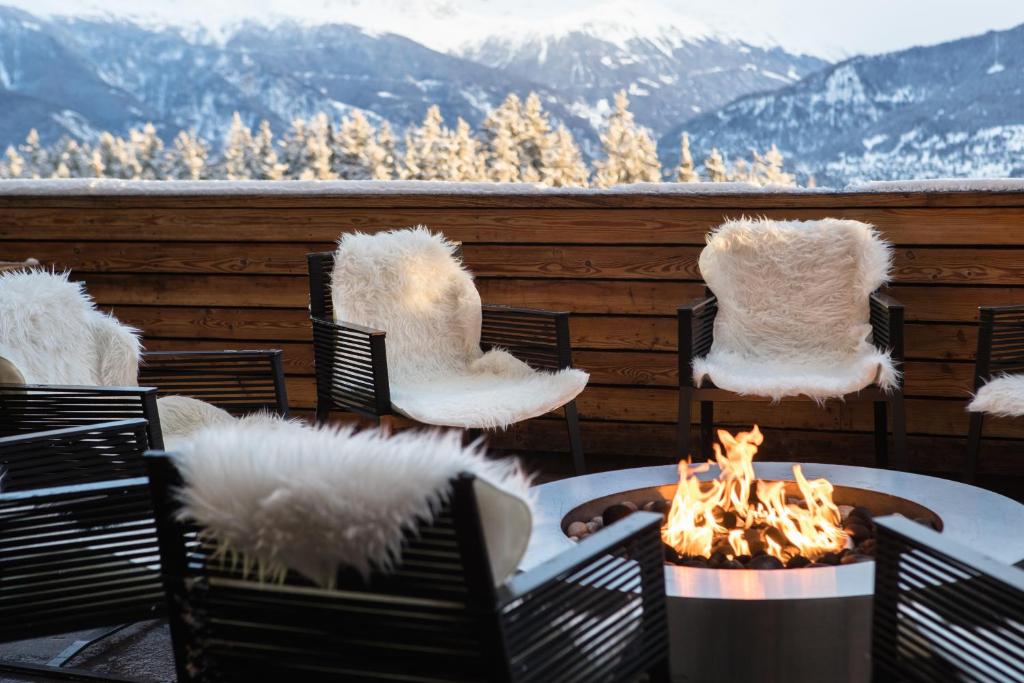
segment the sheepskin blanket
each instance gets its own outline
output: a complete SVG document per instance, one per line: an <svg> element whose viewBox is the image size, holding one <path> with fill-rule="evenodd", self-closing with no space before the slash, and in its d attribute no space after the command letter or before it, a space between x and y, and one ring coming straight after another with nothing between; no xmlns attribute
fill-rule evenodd
<svg viewBox="0 0 1024 683"><path fill-rule="evenodd" d="M1024 415L1024 374L1004 374L993 378L979 389L967 409L972 412L980 412L1001 417L1015 417Z"/></svg>
<svg viewBox="0 0 1024 683"><path fill-rule="evenodd" d="M180 519L198 524L217 547L216 557L262 580L281 580L290 568L322 586L332 586L339 567L353 567L365 576L374 571L390 571L400 564L404 538L415 533L422 520L430 521L451 494L451 479L463 471L479 478L478 500L494 578L499 585L515 568L526 549L532 524L529 481L515 461L486 459L479 444L463 447L460 432L403 432L389 437L377 430L360 431L313 428L280 422L260 426L236 424L202 429L173 457L182 476Z"/></svg>
<svg viewBox="0 0 1024 683"><path fill-rule="evenodd" d="M470 274L454 256L455 245L422 227L373 234L344 234L339 243L332 280L332 293L335 319L384 330L387 334L387 355L392 404L398 411L422 423L467 428L502 427L552 411L576 397L586 385L588 374L575 369L547 372L536 371L504 350L481 351L481 301Z"/></svg>
<svg viewBox="0 0 1024 683"><path fill-rule="evenodd" d="M99 311L82 283L69 281L67 273L55 273L44 270L20 270L0 273L0 359L5 360L6 376L19 376L25 384L136 387L141 347L137 330L123 325L113 316ZM170 396L157 399L165 447L170 447L202 426L234 420L229 414L211 405L184 396Z"/></svg>
<svg viewBox="0 0 1024 683"><path fill-rule="evenodd" d="M879 351L871 342L869 295L887 281L891 261L890 248L870 225L851 220L785 221L743 219L726 222L710 234L698 262L703 277L719 301L710 354L693 362L693 376L697 387L708 377L715 386L738 393L779 399L802 394L819 401L855 392L875 382L886 390L897 387L899 377L888 352Z"/></svg>

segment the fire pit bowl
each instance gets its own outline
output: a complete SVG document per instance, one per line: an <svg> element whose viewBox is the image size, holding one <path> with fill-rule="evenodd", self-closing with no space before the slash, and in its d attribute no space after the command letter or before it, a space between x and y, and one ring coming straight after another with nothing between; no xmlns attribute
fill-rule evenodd
<svg viewBox="0 0 1024 683"><path fill-rule="evenodd" d="M873 561L830 567L778 570L712 569L665 565L673 681L869 681L870 628L874 567ZM1024 505L992 492L957 482L889 470L835 465L802 464L807 478L826 478L834 484L836 503L868 506L877 516L899 511L908 517L928 519L945 534L1000 561L1012 564L1024 559ZM639 501L671 497L680 476L675 464L574 477L538 486L534 529L522 569L534 566L574 544L563 531L568 522L620 500ZM792 480L792 463L755 462L756 477L767 480ZM698 476L709 481L719 474L716 466Z"/></svg>

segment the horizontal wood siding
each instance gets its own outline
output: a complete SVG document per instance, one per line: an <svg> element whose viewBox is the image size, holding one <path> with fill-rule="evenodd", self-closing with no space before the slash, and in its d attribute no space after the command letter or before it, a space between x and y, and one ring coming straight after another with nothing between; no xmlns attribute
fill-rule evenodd
<svg viewBox="0 0 1024 683"><path fill-rule="evenodd" d="M968 422L963 408L971 386L978 305L1024 303L1024 196L1011 193L640 196L634 194L580 196L326 195L312 191L305 196L0 196L0 261L33 257L82 279L101 306L143 331L150 349L284 348L291 403L300 413L313 408L315 396L304 254L331 248L341 232L372 231L423 223L460 242L485 302L570 310L576 364L591 373L591 384L579 400L587 449L634 464L645 458L675 458L672 442L677 383L675 309L703 291L697 261L707 231L728 217L756 215L794 219L842 217L872 222L896 247L891 294L906 305L907 331L906 391L912 462L923 470L958 469ZM786 401L779 405L744 402L721 403L716 415L723 425L746 426L755 421L768 429L767 455L800 459L868 464L871 459L871 406L857 402L831 402L823 409L810 403ZM1024 420L993 420L982 470L1024 469ZM563 427L556 419L545 419L517 427L495 438L499 444L524 451L566 451Z"/></svg>

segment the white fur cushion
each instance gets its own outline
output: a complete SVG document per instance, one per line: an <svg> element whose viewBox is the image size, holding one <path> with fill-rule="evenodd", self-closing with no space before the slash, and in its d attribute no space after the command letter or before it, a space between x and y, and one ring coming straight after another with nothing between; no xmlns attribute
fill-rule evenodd
<svg viewBox="0 0 1024 683"><path fill-rule="evenodd" d="M402 413L422 423L469 428L502 427L555 410L577 396L585 386L589 375L577 369L549 372L535 371L503 350L480 351L481 302L471 276L453 256L455 245L421 227L369 235L357 233L344 235L339 242L331 284L335 318L384 330L387 334L387 355L392 404Z"/></svg>
<svg viewBox="0 0 1024 683"><path fill-rule="evenodd" d="M463 447L460 432L404 432L388 437L373 429L356 432L326 428L317 429L279 422L275 425L230 425L203 429L183 444L176 460L183 477L181 518L197 522L218 542L220 552L229 561L243 559L263 579L278 579L290 568L322 585L331 585L339 566L351 566L365 575L375 569L387 571L400 562L403 539L417 528L420 519L430 519L450 494L450 480L461 472L473 472L482 482L477 488L485 536L495 581L500 584L514 570L526 547L531 527L528 480L515 461L486 459L478 446Z"/></svg>
<svg viewBox="0 0 1024 683"><path fill-rule="evenodd" d="M783 221L745 219L727 222L711 233L699 261L701 273L718 300L713 344L709 355L693 360L693 375L697 387L708 377L714 385L734 392L777 399L803 394L820 401L860 390L874 382L887 389L897 387L898 375L887 352L880 352L870 342L869 294L887 281L891 250L870 225L851 220Z"/></svg>
<svg viewBox="0 0 1024 683"><path fill-rule="evenodd" d="M980 412L1003 417L1014 417L1024 415L1024 374L1018 374L1012 375L1006 374L994 378L980 388L975 396L968 406L968 410L974 412Z"/></svg>

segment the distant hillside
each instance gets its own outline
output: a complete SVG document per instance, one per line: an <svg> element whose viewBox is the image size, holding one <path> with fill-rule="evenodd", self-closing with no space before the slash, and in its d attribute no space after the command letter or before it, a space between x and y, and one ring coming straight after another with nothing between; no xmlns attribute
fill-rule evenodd
<svg viewBox="0 0 1024 683"><path fill-rule="evenodd" d="M715 145L729 157L746 156L751 148L762 149L775 142L790 165L804 177L813 176L819 184L837 185L871 179L1024 176L1024 25L1015 28L941 44L870 57L857 57L817 72L800 82L774 92L745 96L715 112L679 124L661 138L658 149L667 166L676 163L680 131L689 130L695 158L700 159Z"/></svg>

